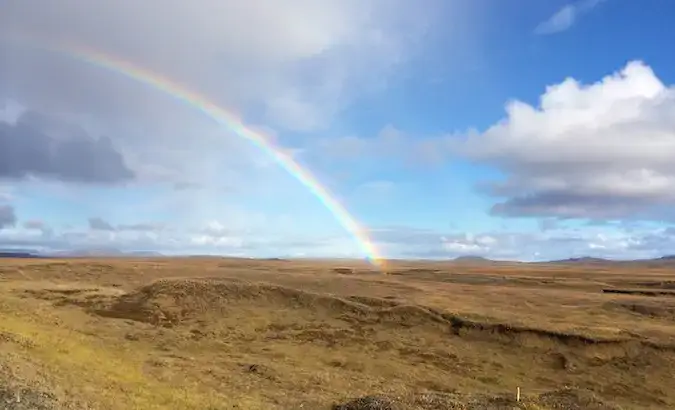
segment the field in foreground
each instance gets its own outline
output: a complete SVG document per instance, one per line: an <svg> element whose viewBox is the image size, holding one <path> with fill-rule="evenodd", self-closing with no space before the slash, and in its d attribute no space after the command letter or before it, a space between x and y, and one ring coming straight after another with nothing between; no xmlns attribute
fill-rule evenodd
<svg viewBox="0 0 675 410"><path fill-rule="evenodd" d="M0 409L405 409L675 409L675 292L675 267L529 264L392 263L389 276L374 272L364 265L324 262L203 258L167 259L140 259L0 260ZM521 402L514 400L518 386L522 393Z"/></svg>

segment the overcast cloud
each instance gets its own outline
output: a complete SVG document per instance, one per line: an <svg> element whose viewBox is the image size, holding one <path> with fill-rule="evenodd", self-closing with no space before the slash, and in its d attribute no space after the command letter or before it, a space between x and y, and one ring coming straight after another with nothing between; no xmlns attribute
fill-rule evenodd
<svg viewBox="0 0 675 410"><path fill-rule="evenodd" d="M166 1L161 0L98 2L83 0L63 0L56 2L38 2L30 0L4 2L0 15L0 37L17 39L28 36L50 43L75 42L116 55L203 91L224 105L258 111L257 116L269 124L302 130L321 128L358 93L382 86L387 74L406 61L413 48L419 46L434 17L435 2L429 2L421 9L401 0L293 0L281 2L224 0ZM10 61L3 64L16 95L31 103L56 107L67 112L105 111L109 114L139 114L157 120L171 104L157 99L137 85L122 81L107 73L101 73L57 55L34 55L15 48Z"/></svg>

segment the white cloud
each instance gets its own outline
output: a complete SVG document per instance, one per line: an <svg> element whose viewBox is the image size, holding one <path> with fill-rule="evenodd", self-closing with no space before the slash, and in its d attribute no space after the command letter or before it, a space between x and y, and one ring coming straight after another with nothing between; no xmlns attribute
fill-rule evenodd
<svg viewBox="0 0 675 410"><path fill-rule="evenodd" d="M548 19L540 23L535 29L535 34L546 35L553 34L565 31L571 28L578 20L582 15L589 12L606 0L580 0L575 3L566 5L561 8L557 11Z"/></svg>
<svg viewBox="0 0 675 410"><path fill-rule="evenodd" d="M490 231L473 233L469 232L442 232L425 229L402 227L376 228L370 232L376 246L386 257L397 258L447 259L469 255L501 260L549 260L588 256L615 259L633 259L657 257L671 253L675 245L675 230L649 227L632 230L611 229L605 226L579 229L558 228L543 232L526 232ZM252 235L212 220L201 229L164 228L153 231L124 230L105 231L73 227L65 229L37 229L34 223L12 226L0 231L0 249L18 248L48 252L64 250L138 251L159 251L168 255L181 254L215 254L248 257L334 257L363 258L363 253L347 235L322 236L297 234L271 235Z"/></svg>
<svg viewBox="0 0 675 410"><path fill-rule="evenodd" d="M472 159L497 167L504 175L504 181L493 181L488 187L491 194L507 198L492 210L500 215L576 218L611 219L623 218L644 219L673 218L675 201L675 110L675 88L664 85L648 65L633 60L620 71L593 84L585 85L571 78L547 88L536 107L520 101L512 101L506 106L507 117L483 133L469 136L459 151Z"/></svg>

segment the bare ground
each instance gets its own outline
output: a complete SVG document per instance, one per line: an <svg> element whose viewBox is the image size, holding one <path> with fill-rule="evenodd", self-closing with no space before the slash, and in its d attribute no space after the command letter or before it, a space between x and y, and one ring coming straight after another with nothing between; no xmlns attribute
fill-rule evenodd
<svg viewBox="0 0 675 410"><path fill-rule="evenodd" d="M675 297L658 293L673 288L675 270L667 266L647 267L632 266L515 264L392 263L386 276L364 265L329 262L203 258L178 259L2 260L0 267L0 409L399 409L675 409L675 392L670 388L675 375ZM655 292L607 293L606 289L650 290ZM516 389L521 388L521 402L516 401Z"/></svg>

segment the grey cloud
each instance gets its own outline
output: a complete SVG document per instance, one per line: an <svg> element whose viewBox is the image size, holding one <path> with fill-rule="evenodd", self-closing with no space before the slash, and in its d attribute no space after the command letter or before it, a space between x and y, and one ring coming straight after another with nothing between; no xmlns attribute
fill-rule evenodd
<svg viewBox="0 0 675 410"><path fill-rule="evenodd" d="M113 227L110 223L99 217L93 217L88 219L88 223L90 230L105 231L115 231L115 227Z"/></svg>
<svg viewBox="0 0 675 410"><path fill-rule="evenodd" d="M258 0L242 3L237 0L196 0L189 3L146 0L140 7L137 1L92 2L85 0L62 0L57 3L47 2L37 7L25 1L0 6L0 36L7 38L37 37L41 43L49 41L71 43L73 38L96 50L102 50L153 69L210 94L219 103L245 110L254 109L266 117L290 128L305 129L324 125L352 99L366 89L371 89L403 61L431 29L439 2L428 2L425 7L412 7L403 0L378 0L365 2L352 0L329 0L323 1L291 0L280 3ZM79 104L89 109L103 106L132 114L136 109L159 120L166 118L164 111L156 111L153 97L139 91L137 86L125 85L108 75L105 82L90 70L68 63L63 56L51 55L47 64L39 57L15 56L5 69L17 68L11 72L15 90L24 95L30 94L44 102L48 92L51 103ZM450 17L459 19L465 7L454 7ZM58 93L65 95L71 101L59 101ZM112 98L100 98L102 89ZM123 93L109 88L122 86ZM42 79L38 85L28 77ZM104 22L91 16L106 16ZM126 98L130 94L140 98Z"/></svg>
<svg viewBox="0 0 675 410"><path fill-rule="evenodd" d="M17 219L13 206L9 205L0 205L0 230L6 227L10 227L16 225Z"/></svg>
<svg viewBox="0 0 675 410"><path fill-rule="evenodd" d="M507 117L482 133L469 135L455 151L479 163L495 167L506 177L501 181L482 181L482 191L502 200L492 208L492 214L511 217L524 216L604 220L608 219L675 220L675 164L672 160L675 150L675 88L664 86L649 67L640 62L631 62L620 71L593 84L583 85L570 78L546 89L537 108L516 100L506 106Z"/></svg>
<svg viewBox="0 0 675 410"><path fill-rule="evenodd" d="M606 197L598 195L581 195L570 192L537 192L530 195L515 196L495 205L491 208L491 215L510 217L544 217L551 216L563 219L587 219L596 220L632 218L653 219L661 220L675 218L675 212L671 211L658 203L653 203L646 199L619 198L610 196Z"/></svg>
<svg viewBox="0 0 675 410"><path fill-rule="evenodd" d="M45 178L71 182L98 183L113 183L130 180L135 174L127 167L121 154L117 151L108 138L91 138L82 131L71 127L59 126L55 137L48 132L55 129L56 121L35 113L30 112L21 116L16 124L0 123L0 178L19 179L30 177ZM68 135L59 135L58 131L66 130Z"/></svg>

